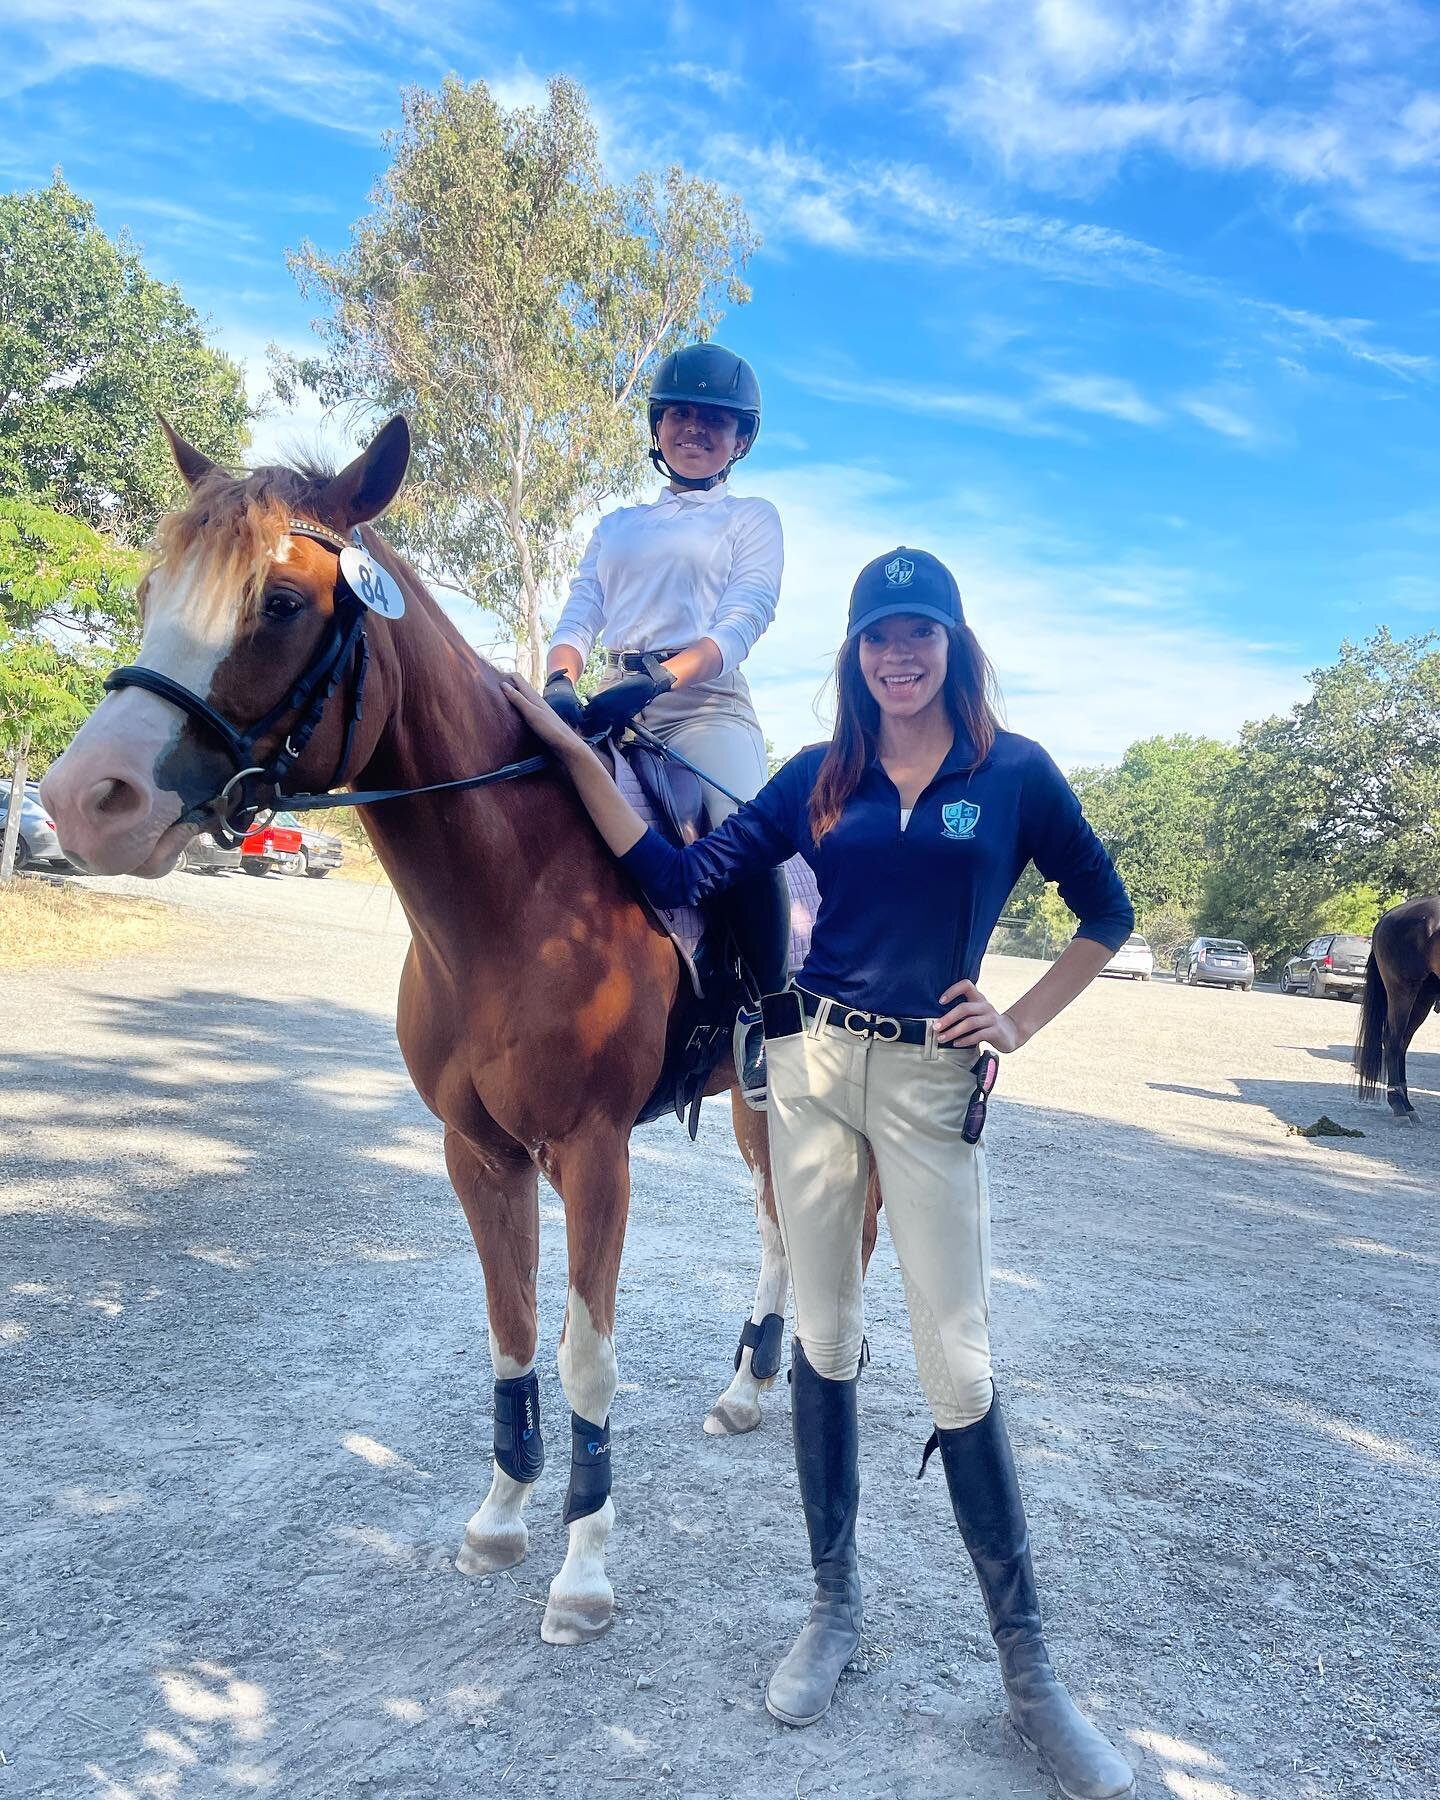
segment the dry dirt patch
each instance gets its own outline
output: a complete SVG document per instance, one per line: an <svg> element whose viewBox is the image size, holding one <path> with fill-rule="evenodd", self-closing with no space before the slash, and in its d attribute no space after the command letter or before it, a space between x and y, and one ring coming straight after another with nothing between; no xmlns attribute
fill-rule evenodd
<svg viewBox="0 0 1440 1800"><path fill-rule="evenodd" d="M0 888L0 967L13 969L63 965L68 966L156 952L167 947L182 925L172 908L139 899L98 894L71 885L19 878Z"/></svg>

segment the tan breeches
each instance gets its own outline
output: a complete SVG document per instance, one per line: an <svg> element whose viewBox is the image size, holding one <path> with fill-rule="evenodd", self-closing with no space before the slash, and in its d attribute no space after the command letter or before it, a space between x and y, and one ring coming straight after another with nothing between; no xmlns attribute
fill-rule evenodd
<svg viewBox="0 0 1440 1800"><path fill-rule="evenodd" d="M660 695L639 716L640 723L743 801L755 797L768 778L765 741L745 679L737 670L727 674ZM708 823L712 829L736 809L736 803L705 782L702 787ZM605 677L602 687L619 678L617 671Z"/></svg>
<svg viewBox="0 0 1440 1800"><path fill-rule="evenodd" d="M974 1051L850 1038L812 1022L795 1035L767 1039L770 1145L779 1219L795 1295L798 1337L813 1368L828 1379L849 1379L856 1371L863 1335L861 1242L870 1152L874 1155L889 1226L903 1275L919 1377L937 1425L950 1430L975 1423L987 1413L992 1396L988 1326L989 1208L984 1150L964 1143L961 1129L973 1086Z"/></svg>

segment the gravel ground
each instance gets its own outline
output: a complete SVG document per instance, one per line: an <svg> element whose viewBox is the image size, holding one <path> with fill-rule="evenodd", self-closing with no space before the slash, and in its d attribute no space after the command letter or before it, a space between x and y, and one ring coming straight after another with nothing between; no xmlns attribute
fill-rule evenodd
<svg viewBox="0 0 1440 1800"><path fill-rule="evenodd" d="M937 1471L912 1480L925 1431L893 1255L883 1234L866 1294L874 1362L862 1385L866 1645L827 1720L799 1734L763 1714L763 1679L804 1612L806 1573L781 1384L753 1437L706 1439L699 1422L724 1381L757 1266L747 1182L720 1107L708 1108L698 1149L668 1122L640 1131L621 1302L623 1390L615 1408L617 1627L599 1645L551 1650L537 1636L545 1585L563 1557L564 1405L548 1352L542 1376L553 1458L532 1506L531 1557L514 1572L476 1583L454 1573L452 1554L488 1480L489 1382L479 1270L441 1164L438 1130L407 1084L389 1026L405 926L386 889L179 875L143 888L198 915L181 949L80 971L1 976L6 1181L0 1196L0 1415L5 1437L0 1592L0 1796L572 1795L1038 1797L1052 1792L1004 1721L997 1672ZM1345 1058L1357 1015L1341 1004L1176 988L1104 981L1005 1071L989 1131L995 1211L994 1331L1058 1665L1141 1771L1145 1793L1197 1800L1434 1795L1440 1748L1436 1267L1440 1259L1440 1020L1421 1030L1411 1070L1422 1126L1405 1130L1350 1097ZM563 1221L547 1193L542 1305L552 1347L564 1297ZM1036 966L996 958L984 978L1002 1000L1033 978ZM1366 1136L1309 1141L1285 1132L1324 1113Z"/></svg>

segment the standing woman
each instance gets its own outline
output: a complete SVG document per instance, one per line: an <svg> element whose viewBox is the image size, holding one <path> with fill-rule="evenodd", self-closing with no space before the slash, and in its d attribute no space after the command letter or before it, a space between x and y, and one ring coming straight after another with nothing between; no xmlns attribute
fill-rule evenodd
<svg viewBox="0 0 1440 1800"><path fill-rule="evenodd" d="M838 717L831 743L805 748L711 835L680 851L645 829L593 754L528 692L512 689L512 700L565 764L607 844L657 905L693 902L800 852L815 870L821 898L810 954L794 988L765 998L772 1172L796 1301L791 1404L799 1482L817 1588L808 1621L768 1682L767 1709L784 1724L809 1725L824 1713L861 1636L862 1604L854 1538L859 1493L856 1379L863 1332L861 1241L869 1157L873 1153L906 1289L917 1368L936 1426L925 1455L938 1446L956 1519L980 1583L1014 1724L1072 1800L1116 1800L1134 1791L1131 1766L1073 1704L1048 1659L1015 1465L992 1377L988 1335L989 1210L983 1145L984 1099L995 1063L977 1047L1015 1052L1088 986L1133 927L1133 912L1118 876L1059 769L1038 744L1000 728L991 703L993 672L964 618L955 578L933 555L902 548L867 565L852 590L847 638L837 659ZM999 1012L974 984L985 948L1013 884L1032 859L1081 920L1067 950L1007 1012Z"/></svg>
<svg viewBox="0 0 1440 1800"><path fill-rule="evenodd" d="M660 363L649 393L650 459L669 481L655 502L616 509L600 518L551 641L544 699L567 724L593 733L635 718L742 801L757 794L768 776L765 742L740 665L775 616L784 561L779 514L769 501L729 493L729 472L754 444L762 420L760 388L749 363L717 344L701 342L672 353ZM788 889L780 870L759 867L711 898L722 930L728 928L757 997L787 985L790 942ZM746 1103L763 1107L765 1077L760 1012L742 1012L738 1060ZM607 677L586 711L574 686L597 638L606 643ZM713 829L737 803L707 783L703 789L708 823Z"/></svg>

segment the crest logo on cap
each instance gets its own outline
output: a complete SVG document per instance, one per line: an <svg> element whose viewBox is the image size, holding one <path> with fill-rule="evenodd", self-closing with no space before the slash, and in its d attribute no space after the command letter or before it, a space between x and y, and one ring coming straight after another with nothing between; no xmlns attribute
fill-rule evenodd
<svg viewBox="0 0 1440 1800"><path fill-rule="evenodd" d="M899 587L907 586L912 580L915 566L912 560L896 555L885 567L884 574L888 584Z"/></svg>

